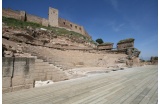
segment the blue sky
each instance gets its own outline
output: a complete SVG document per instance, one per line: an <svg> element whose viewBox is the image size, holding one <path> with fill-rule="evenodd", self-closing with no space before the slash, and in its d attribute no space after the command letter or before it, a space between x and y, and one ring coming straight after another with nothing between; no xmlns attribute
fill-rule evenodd
<svg viewBox="0 0 160 104"><path fill-rule="evenodd" d="M59 16L68 20L76 23L80 25L84 26L87 31L92 37L93 40L96 40L97 38L101 38L106 42L112 42L114 43L114 47L116 47L117 42L122 39L129 38L135 38L135 47L139 49L141 51L140 58L147 59L148 59L152 56L158 56L158 0L2 0L2 8L10 8L16 10L25 10L27 13L34 14L41 17L48 18L48 8L49 6L55 8L59 10Z"/></svg>

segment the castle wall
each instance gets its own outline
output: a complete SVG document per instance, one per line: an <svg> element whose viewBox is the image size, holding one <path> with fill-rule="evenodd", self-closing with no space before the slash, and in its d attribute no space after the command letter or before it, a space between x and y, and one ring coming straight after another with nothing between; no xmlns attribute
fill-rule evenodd
<svg viewBox="0 0 160 104"><path fill-rule="evenodd" d="M44 26L50 26L48 25L55 27L63 27L67 29L71 29L69 30L74 31L83 35L89 38L91 38L91 37L84 28L85 27L76 24L64 19L58 17L58 10L53 8L49 7L49 13L48 20L34 15L24 13L26 12L24 11L16 11L9 9L2 9L2 16L13 18L24 21L26 21L40 24Z"/></svg>
<svg viewBox="0 0 160 104"><path fill-rule="evenodd" d="M32 76L34 75L32 75L34 68L35 59L33 58L21 58L7 57L3 57L2 60L2 92L5 93L9 92L16 91L23 89L33 88L33 84L34 82Z"/></svg>
<svg viewBox="0 0 160 104"><path fill-rule="evenodd" d="M62 18L58 18L58 23L59 27L63 27L71 30L86 36L90 38L90 37L86 31L84 30L83 26L78 25L69 21Z"/></svg>
<svg viewBox="0 0 160 104"><path fill-rule="evenodd" d="M14 18L20 20L21 20L20 13L20 11L16 11L9 9L3 9L2 12L2 16L9 17L10 18Z"/></svg>
<svg viewBox="0 0 160 104"><path fill-rule="evenodd" d="M26 14L27 19L25 19L29 22L32 22L40 24L42 24L42 21L43 19L37 16L29 14Z"/></svg>
<svg viewBox="0 0 160 104"><path fill-rule="evenodd" d="M118 50L130 48L132 47L133 49L134 45L134 42L125 42L127 43L123 43L117 44L117 48Z"/></svg>
<svg viewBox="0 0 160 104"><path fill-rule="evenodd" d="M43 18L42 20L42 24L43 26L47 26L48 28L49 22L47 19Z"/></svg>

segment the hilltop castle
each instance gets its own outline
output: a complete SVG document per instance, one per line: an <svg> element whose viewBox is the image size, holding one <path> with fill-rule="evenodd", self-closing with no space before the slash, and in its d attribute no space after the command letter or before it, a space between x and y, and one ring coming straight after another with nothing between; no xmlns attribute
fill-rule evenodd
<svg viewBox="0 0 160 104"><path fill-rule="evenodd" d="M49 7L48 19L43 18L35 16L35 15L28 14L24 11L16 11L9 9L2 9L2 16L13 18L24 21L32 22L40 24L44 26L59 27L61 27L69 30L72 31L79 33L89 38L91 38L91 37L86 31L83 26L81 26L77 24L71 22L62 18L59 18L58 14L59 14L58 10L53 8Z"/></svg>

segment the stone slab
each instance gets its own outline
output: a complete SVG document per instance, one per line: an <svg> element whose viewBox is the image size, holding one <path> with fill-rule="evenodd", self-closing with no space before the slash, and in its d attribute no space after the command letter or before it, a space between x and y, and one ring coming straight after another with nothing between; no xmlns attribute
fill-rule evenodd
<svg viewBox="0 0 160 104"><path fill-rule="evenodd" d="M11 87L11 77L3 77L2 80L2 88L7 88Z"/></svg>

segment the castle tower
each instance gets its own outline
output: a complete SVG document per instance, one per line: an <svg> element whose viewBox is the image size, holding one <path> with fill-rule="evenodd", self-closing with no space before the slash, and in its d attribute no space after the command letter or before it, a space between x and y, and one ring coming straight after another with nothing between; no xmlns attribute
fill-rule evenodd
<svg viewBox="0 0 160 104"><path fill-rule="evenodd" d="M58 10L53 8L49 7L49 25L54 27L58 27Z"/></svg>

